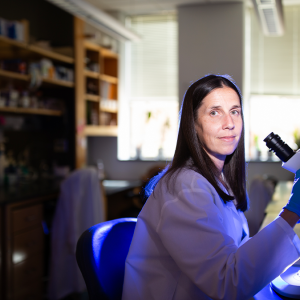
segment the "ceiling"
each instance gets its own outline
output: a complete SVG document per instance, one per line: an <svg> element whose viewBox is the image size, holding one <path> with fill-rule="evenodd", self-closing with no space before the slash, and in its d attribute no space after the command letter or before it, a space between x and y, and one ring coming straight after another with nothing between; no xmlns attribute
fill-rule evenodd
<svg viewBox="0 0 300 300"><path fill-rule="evenodd" d="M235 2L242 2L243 0L84 0L90 3L103 10L117 11L121 11L127 15L148 14L162 12L175 11L177 6L181 5L204 4L213 3L217 3L224 2L222 3ZM283 0L283 4L286 5L300 4L300 0ZM247 0L247 5L251 5L251 0Z"/></svg>
<svg viewBox="0 0 300 300"><path fill-rule="evenodd" d="M90 3L103 10L121 11L128 15L147 14L161 12L175 11L177 6L180 5L201 4L221 2L228 2L228 0L84 0ZM231 0L231 2L239 2L243 0Z"/></svg>

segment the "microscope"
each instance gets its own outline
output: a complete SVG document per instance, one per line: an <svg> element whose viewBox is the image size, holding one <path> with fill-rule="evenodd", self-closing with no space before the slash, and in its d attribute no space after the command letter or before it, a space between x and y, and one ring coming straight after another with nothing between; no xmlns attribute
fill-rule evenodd
<svg viewBox="0 0 300 300"><path fill-rule="evenodd" d="M299 261L298 261L270 283L271 286L274 291L283 296L295 299L300 299L300 265ZM297 170L300 169L300 151L295 152L284 142L282 141L280 137L272 132L264 140L270 152L274 152L277 157L282 161L282 167L291 172L296 173Z"/></svg>

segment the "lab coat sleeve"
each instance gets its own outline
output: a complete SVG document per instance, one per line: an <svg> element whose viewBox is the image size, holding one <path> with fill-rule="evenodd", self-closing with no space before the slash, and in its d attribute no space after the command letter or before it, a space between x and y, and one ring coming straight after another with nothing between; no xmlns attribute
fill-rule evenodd
<svg viewBox="0 0 300 300"><path fill-rule="evenodd" d="M227 234L222 223L222 218L218 207L214 204L213 195L207 187L207 183L197 182L197 188L187 188L183 187L176 197L164 203L156 230L164 246L183 273L187 275L199 289L213 299L249 299L299 258L299 253L295 244L293 234L289 233L283 227L281 223L286 221L280 218L274 221L259 232L240 247L235 244L233 239Z"/></svg>

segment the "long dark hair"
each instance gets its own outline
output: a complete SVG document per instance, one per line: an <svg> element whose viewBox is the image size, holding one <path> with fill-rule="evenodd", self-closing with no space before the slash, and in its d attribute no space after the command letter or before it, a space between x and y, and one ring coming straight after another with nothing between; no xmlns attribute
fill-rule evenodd
<svg viewBox="0 0 300 300"><path fill-rule="evenodd" d="M203 144L197 135L194 123L197 118L197 112L201 105L204 98L213 90L219 88L228 87L234 90L239 97L242 108L242 99L239 89L231 78L227 75L218 75L210 74L193 83L188 89L185 94L180 113L180 123L176 148L172 162L158 175L150 181L145 190L145 195L149 197L158 182L162 177L166 177L169 192L171 183L174 187L176 177L182 167L187 167L197 172L206 178L211 184L225 203L236 199L237 203L236 208L241 211L246 211L248 207L246 192L245 167L244 130L243 126L239 142L236 149L232 154L227 156L224 163L223 172L226 182L231 189L234 196L226 194L220 187L218 183L219 171L204 149ZM187 165L187 161L192 158L192 165ZM242 118L244 125L243 113Z"/></svg>

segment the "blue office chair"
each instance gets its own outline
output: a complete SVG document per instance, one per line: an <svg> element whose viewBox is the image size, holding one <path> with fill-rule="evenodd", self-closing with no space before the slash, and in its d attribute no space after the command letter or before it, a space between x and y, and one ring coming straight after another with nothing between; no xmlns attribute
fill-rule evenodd
<svg viewBox="0 0 300 300"><path fill-rule="evenodd" d="M122 218L101 223L91 227L82 234L77 243L76 256L77 262L84 278L89 296L89 300L100 300L104 299L111 300L120 300L122 296L125 262L131 242L137 219L135 218Z"/></svg>

